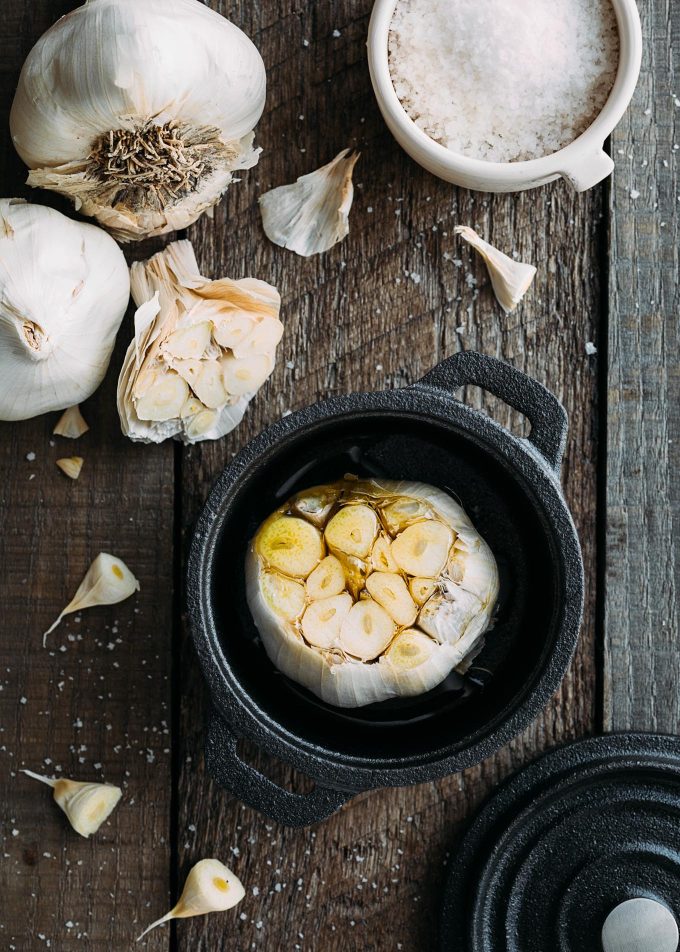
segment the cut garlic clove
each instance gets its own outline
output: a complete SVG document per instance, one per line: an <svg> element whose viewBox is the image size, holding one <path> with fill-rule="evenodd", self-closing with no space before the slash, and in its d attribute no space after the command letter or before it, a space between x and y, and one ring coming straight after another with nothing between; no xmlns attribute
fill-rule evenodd
<svg viewBox="0 0 680 952"><path fill-rule="evenodd" d="M208 348L212 337L212 323L205 321L175 331L163 342L163 351L178 360L189 359L200 359Z"/></svg>
<svg viewBox="0 0 680 952"><path fill-rule="evenodd" d="M72 457L57 460L56 463L57 467L68 477L73 480L78 480L82 470L84 462L83 457Z"/></svg>
<svg viewBox="0 0 680 952"><path fill-rule="evenodd" d="M262 592L269 605L276 614L287 620L293 620L299 617L305 609L306 601L305 589L303 585L292 579L274 572L266 572L262 580Z"/></svg>
<svg viewBox="0 0 680 952"><path fill-rule="evenodd" d="M409 526L393 541L391 549L392 555L401 570L413 576L421 576L435 578L440 575L448 560L450 550L453 543L453 534L450 528L438 521L425 521Z"/></svg>
<svg viewBox="0 0 680 952"><path fill-rule="evenodd" d="M218 428L219 415L216 410L204 409L185 422L185 436L191 442L195 442Z"/></svg>
<svg viewBox="0 0 680 952"><path fill-rule="evenodd" d="M334 556L329 554L314 570L308 578L306 584L307 595L312 600L322 599L341 594L345 590L346 584L345 574L341 562Z"/></svg>
<svg viewBox="0 0 680 952"><path fill-rule="evenodd" d="M264 354L274 353L283 336L283 326L278 319L271 317L265 317L256 324L249 335L240 343L235 344L232 348L234 356L240 359L253 357Z"/></svg>
<svg viewBox="0 0 680 952"><path fill-rule="evenodd" d="M189 418L194 417L203 412L207 408L194 396L191 394L180 411L180 418L184 420Z"/></svg>
<svg viewBox="0 0 680 952"><path fill-rule="evenodd" d="M49 786L53 789L54 800L64 812L74 830L82 836L87 838L97 832L118 804L122 796L122 790L116 786L98 783L85 783L62 779L51 779L27 770L21 770L24 774Z"/></svg>
<svg viewBox="0 0 680 952"><path fill-rule="evenodd" d="M66 410L59 420L53 431L53 434L71 439L78 439L88 431L89 427L83 417L79 406L75 406Z"/></svg>
<svg viewBox="0 0 680 952"><path fill-rule="evenodd" d="M385 536L379 536L374 545L371 557L371 562L372 566L375 571L396 573L398 571L398 567L391 553L391 542L389 538Z"/></svg>
<svg viewBox="0 0 680 952"><path fill-rule="evenodd" d="M100 553L90 567L79 587L74 598L61 613L59 617L44 635L44 645L48 635L54 631L66 615L95 606L117 604L127 599L141 588L138 581L123 561L106 553Z"/></svg>
<svg viewBox="0 0 680 952"><path fill-rule="evenodd" d="M241 359L228 356L221 361L224 385L228 392L235 395L247 395L256 392L266 381L272 373L274 366L274 360L267 355L259 355Z"/></svg>
<svg viewBox="0 0 680 952"><path fill-rule="evenodd" d="M138 418L143 421L156 422L161 422L178 417L189 396L189 388L185 380L173 371L163 375L157 375L152 384L135 402L135 408Z"/></svg>
<svg viewBox="0 0 680 952"><path fill-rule="evenodd" d="M454 231L475 248L485 261L496 298L506 313L514 311L528 290L538 272L534 266L514 260L481 238L473 229L466 226L457 226Z"/></svg>
<svg viewBox="0 0 680 952"><path fill-rule="evenodd" d="M418 614L418 608L411 596L405 582L400 575L382 572L375 572L368 577L366 584L366 589L375 601L385 609L390 616L400 627L413 625Z"/></svg>
<svg viewBox="0 0 680 952"><path fill-rule="evenodd" d="M325 556L323 540L320 532L308 522L295 517L283 516L269 521L258 537L258 552L268 565L285 575L306 579Z"/></svg>
<svg viewBox="0 0 680 952"><path fill-rule="evenodd" d="M432 510L427 504L418 499L403 497L395 501L381 510L382 519L389 532L393 535L397 535L412 524L432 517Z"/></svg>
<svg viewBox="0 0 680 952"><path fill-rule="evenodd" d="M224 384L223 371L221 365L217 362L202 362L202 366L194 377L191 388L202 403L210 409L216 409L227 404L229 397L229 392Z"/></svg>
<svg viewBox="0 0 680 952"><path fill-rule="evenodd" d="M291 507L292 511L311 522L319 528L324 527L337 501L339 494L335 491L323 487L316 490L302 494L295 498Z"/></svg>
<svg viewBox="0 0 680 952"><path fill-rule="evenodd" d="M353 605L353 599L347 592L332 597L319 599L308 606L302 618L301 624L303 636L308 643L317 647L327 649L334 647L338 641L342 627Z"/></svg>
<svg viewBox="0 0 680 952"><path fill-rule="evenodd" d="M379 526L377 517L373 509L365 505L350 505L342 508L335 514L326 527L325 535L327 543L331 549L357 558L364 559L370 555Z"/></svg>
<svg viewBox="0 0 680 952"><path fill-rule="evenodd" d="M365 588L366 580L370 571L370 567L369 563L356 557L347 555L337 550L336 556L342 565L345 577L347 589L355 600L358 599Z"/></svg>
<svg viewBox="0 0 680 952"><path fill-rule="evenodd" d="M371 661L378 657L388 646L398 628L388 613L378 604L368 598L354 604L343 623L340 633L340 646L349 654L363 661Z"/></svg>
<svg viewBox="0 0 680 952"><path fill-rule="evenodd" d="M436 589L436 584L434 579L415 577L410 579L409 584L409 589L411 596L417 605L422 606L432 596Z"/></svg>
<svg viewBox="0 0 680 952"><path fill-rule="evenodd" d="M416 668L428 662L438 647L437 643L421 631L410 627L399 634L385 652L384 658L395 668L409 670Z"/></svg>
<svg viewBox="0 0 680 952"><path fill-rule="evenodd" d="M224 316L216 322L213 332L213 338L220 347L233 350L249 337L255 327L255 319L246 312L235 311Z"/></svg>
<svg viewBox="0 0 680 952"><path fill-rule="evenodd" d="M200 862L193 867L187 879L180 899L175 907L167 914L153 923L139 936L137 942L158 926L173 919L187 918L217 912L227 911L237 905L246 896L243 885L233 872L216 859L207 859Z"/></svg>

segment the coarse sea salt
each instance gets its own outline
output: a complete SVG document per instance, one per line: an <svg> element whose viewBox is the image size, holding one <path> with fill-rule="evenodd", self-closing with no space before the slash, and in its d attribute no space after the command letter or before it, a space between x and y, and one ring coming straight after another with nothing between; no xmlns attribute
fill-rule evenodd
<svg viewBox="0 0 680 952"><path fill-rule="evenodd" d="M619 57L619 39L615 13L610 0L398 0L391 24L389 39L390 70L395 90L408 115L431 138L459 154L488 161L511 162L542 157L563 148L583 133L601 111L614 85Z"/></svg>

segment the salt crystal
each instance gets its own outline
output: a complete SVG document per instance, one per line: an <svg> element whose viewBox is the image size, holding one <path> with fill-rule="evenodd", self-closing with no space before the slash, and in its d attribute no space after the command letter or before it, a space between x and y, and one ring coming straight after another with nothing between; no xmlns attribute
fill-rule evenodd
<svg viewBox="0 0 680 952"><path fill-rule="evenodd" d="M585 346L585 351L588 356L592 356L597 353L597 349L595 345L591 342L587 342Z"/></svg>
<svg viewBox="0 0 680 952"><path fill-rule="evenodd" d="M491 161L507 162L537 158L559 150L581 135L600 113L612 89L618 67L619 39L614 10L610 0L515 0L397 0L389 37L390 66L394 87L407 113L420 129L456 153Z"/></svg>
<svg viewBox="0 0 680 952"><path fill-rule="evenodd" d="M639 198L641 193L637 190L633 188L630 192L630 198L634 200L638 199Z"/></svg>

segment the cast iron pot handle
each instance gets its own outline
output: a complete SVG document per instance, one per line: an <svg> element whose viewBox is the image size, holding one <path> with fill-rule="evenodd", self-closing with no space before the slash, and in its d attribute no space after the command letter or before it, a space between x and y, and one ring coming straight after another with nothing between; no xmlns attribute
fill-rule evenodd
<svg viewBox="0 0 680 952"><path fill-rule="evenodd" d="M303 827L317 823L329 817L350 799L351 795L318 786L308 795L300 795L283 789L241 759L237 750L239 737L213 708L209 716L205 753L209 773L218 784L231 792L240 800L281 824L290 827Z"/></svg>
<svg viewBox="0 0 680 952"><path fill-rule="evenodd" d="M566 411L554 395L544 386L510 365L495 358L474 352L463 352L446 359L415 385L424 386L451 393L467 385L476 385L491 393L528 418L532 427L529 440L553 470L559 471L565 449L568 424Z"/></svg>

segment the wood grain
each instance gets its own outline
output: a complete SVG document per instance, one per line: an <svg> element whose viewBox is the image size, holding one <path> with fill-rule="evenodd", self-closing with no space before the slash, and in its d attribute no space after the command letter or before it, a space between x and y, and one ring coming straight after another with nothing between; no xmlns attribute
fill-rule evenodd
<svg viewBox="0 0 680 952"><path fill-rule="evenodd" d="M680 729L680 651L678 647L678 583L680 567L680 396L678 259L680 130L678 44L680 37L680 8L669 0L652 0L644 5L645 52L642 75L633 106L611 140L618 166L611 202L608 416L604 719L606 729L645 729L677 733Z"/></svg>
<svg viewBox="0 0 680 952"><path fill-rule="evenodd" d="M429 176L403 154L387 132L374 104L364 55L370 0L310 4L281 0L277 4L228 2L214 5L252 35L265 57L270 79L268 107L257 136L264 150L260 165L231 190L212 223L204 221L190 232L206 275L240 277L251 274L277 284L283 294L286 335L277 371L236 434L219 444L204 444L185 453L182 466L182 521L187 536L214 478L242 445L279 416L336 392L404 386L417 379L445 356L468 347L505 358L551 387L570 410L571 428L564 472L567 495L582 535L588 582L586 618L579 653L562 690L530 730L497 756L461 776L419 787L362 794L331 820L311 831L288 831L252 812L212 785L203 767L202 738L205 691L188 642L182 656L178 857L182 875L205 854L225 857L246 883L249 895L236 913L177 925L178 949L194 952L287 948L318 952L422 952L433 947L444 863L461 823L501 778L548 747L590 731L594 725L595 646L594 642L597 362L586 356L585 341L598 341L603 247L605 238L603 189L576 197L563 184L518 196L486 196L457 190ZM257 207L257 194L323 164L348 145L362 150L355 178L358 185L349 239L325 256L307 261L272 246L263 237ZM539 277L523 308L506 318L496 305L481 262L452 236L454 224L471 224L488 238L539 266ZM466 398L516 430L524 423L495 401L471 389ZM301 781L286 767L253 753L257 766L295 790Z"/></svg>

